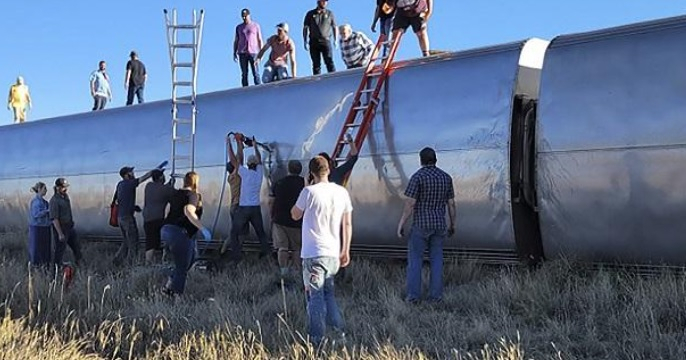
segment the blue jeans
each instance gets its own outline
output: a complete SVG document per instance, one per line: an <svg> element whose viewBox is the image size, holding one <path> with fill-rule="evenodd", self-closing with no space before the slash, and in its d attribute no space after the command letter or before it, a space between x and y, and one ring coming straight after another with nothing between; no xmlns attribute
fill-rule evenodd
<svg viewBox="0 0 686 360"><path fill-rule="evenodd" d="M426 247L429 247L430 273L429 300L441 300L443 289L443 244L447 234L447 230L426 230L413 225L410 236L408 246L407 289L407 301L418 301L421 297L421 276L423 256Z"/></svg>
<svg viewBox="0 0 686 360"><path fill-rule="evenodd" d="M272 82L287 79L289 78L287 67L284 65L280 65L282 66L269 64L264 67L264 69L262 78L262 82L266 84Z"/></svg>
<svg viewBox="0 0 686 360"><path fill-rule="evenodd" d="M29 226L29 242L28 244L29 260L32 266L41 266L50 264L51 252L51 237L50 226Z"/></svg>
<svg viewBox="0 0 686 360"><path fill-rule="evenodd" d="M242 258L242 242L239 235L242 234L248 223L252 225L260 242L261 248L261 255L268 255L271 249L265 231L264 232L263 220L260 206L238 206L233 216L230 236L231 248L232 250L231 259L235 261L240 261Z"/></svg>
<svg viewBox="0 0 686 360"><path fill-rule="evenodd" d="M307 300L307 312L309 321L309 329L308 333L312 342L318 344L324 336L326 328L326 324L332 326L334 330L342 332L344 327L344 322L334 296L334 277L339 268L339 259L335 257L316 257L312 258L303 259L303 279Z"/></svg>
<svg viewBox="0 0 686 360"><path fill-rule="evenodd" d="M259 86L260 82L259 77L257 73L258 70L255 62L256 54L241 53L243 54L238 54L241 72L241 82L243 87L249 86L248 77L248 66L250 66L250 70L252 71L254 84Z"/></svg>
<svg viewBox="0 0 686 360"><path fill-rule="evenodd" d="M196 246L196 241L188 236L187 232L184 228L174 225L167 224L162 227L161 232L161 237L162 241L169 250L174 262L175 267L170 278L170 290L177 294L182 294L184 290L188 271L193 263L195 258Z"/></svg>
<svg viewBox="0 0 686 360"><path fill-rule="evenodd" d="M144 103L144 85L135 85L131 83L130 83L128 87L128 93L126 105L128 106L133 104L134 98L134 96L136 96L138 100L138 104L140 104Z"/></svg>
<svg viewBox="0 0 686 360"><path fill-rule="evenodd" d="M392 23L393 23L393 18L391 17L389 18L380 18L379 21L380 33L384 35L390 35Z"/></svg>
<svg viewBox="0 0 686 360"><path fill-rule="evenodd" d="M136 220L134 216L125 216L117 218L123 239L121 244L115 256L113 261L115 265L120 266L125 260L130 264L135 263L139 239L138 229Z"/></svg>

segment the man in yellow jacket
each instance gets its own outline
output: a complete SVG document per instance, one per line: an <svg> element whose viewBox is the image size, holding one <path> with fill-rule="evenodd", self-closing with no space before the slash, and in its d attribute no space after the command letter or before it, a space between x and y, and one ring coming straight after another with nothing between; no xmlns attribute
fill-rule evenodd
<svg viewBox="0 0 686 360"><path fill-rule="evenodd" d="M31 98L29 92L28 86L24 84L24 80L20 75L17 79L16 84L13 84L10 88L8 99L8 109L13 111L14 115L14 123L23 123L26 119L26 110L31 107Z"/></svg>

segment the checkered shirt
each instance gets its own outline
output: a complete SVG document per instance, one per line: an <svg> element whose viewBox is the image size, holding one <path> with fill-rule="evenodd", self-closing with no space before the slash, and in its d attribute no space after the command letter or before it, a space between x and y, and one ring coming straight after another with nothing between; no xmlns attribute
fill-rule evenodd
<svg viewBox="0 0 686 360"><path fill-rule="evenodd" d="M435 166L424 166L413 174L405 191L405 195L416 200L413 215L413 224L421 229L430 230L446 230L446 208L449 200L454 198L454 189L451 176Z"/></svg>
<svg viewBox="0 0 686 360"><path fill-rule="evenodd" d="M374 47L373 43L364 33L358 32L352 32L351 36L346 40L341 39L340 46L343 60L348 67L357 66L364 66L368 62Z"/></svg>

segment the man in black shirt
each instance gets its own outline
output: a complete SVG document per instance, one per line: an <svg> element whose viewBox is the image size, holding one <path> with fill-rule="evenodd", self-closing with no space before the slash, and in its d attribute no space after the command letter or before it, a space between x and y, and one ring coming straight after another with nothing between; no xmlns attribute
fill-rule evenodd
<svg viewBox="0 0 686 360"><path fill-rule="evenodd" d="M137 223L134 214L137 209L136 200L136 190L139 185L144 182L152 176L152 171L148 172L140 178L136 178L134 172L134 168L126 166L120 169L120 175L123 179L117 184L115 196L115 200L118 206L118 222L122 234L123 240L113 260L114 266L120 266L127 259L131 262L135 261L139 237Z"/></svg>
<svg viewBox="0 0 686 360"><path fill-rule="evenodd" d="M350 147L350 152L345 162L341 166L336 166L336 161L330 157L328 153L324 152L317 154L323 157L329 162L330 172L329 177L329 181L345 187L344 181L347 173L348 175L352 170L358 159L358 149L355 144L350 137L346 139Z"/></svg>
<svg viewBox="0 0 686 360"><path fill-rule="evenodd" d="M127 63L126 68L125 89L128 89L127 106L132 105L134 100L134 95L137 96L139 105L140 104L144 103L144 86L147 79L147 73L144 65L138 58L136 51L131 51L130 55L130 59Z"/></svg>
<svg viewBox="0 0 686 360"><path fill-rule="evenodd" d="M304 19L303 34L305 50L309 50L313 65L313 75L317 75L321 73L321 57L323 57L327 68L327 73L335 72L335 67L332 55L332 51L330 39L333 35L333 42L335 47L337 43L337 29L333 13L326 8L328 0L317 0L317 7L307 13Z"/></svg>
<svg viewBox="0 0 686 360"><path fill-rule="evenodd" d="M290 211L295 204L298 197L305 185L305 179L300 175L302 171L302 164L297 160L292 160L288 162L288 175L276 182L273 186L269 201L271 210L272 228L272 234L274 241L274 246L278 251L278 260L281 278L285 279L288 274L291 267L298 269L301 262L300 255L302 244L302 220L296 221L292 219Z"/></svg>

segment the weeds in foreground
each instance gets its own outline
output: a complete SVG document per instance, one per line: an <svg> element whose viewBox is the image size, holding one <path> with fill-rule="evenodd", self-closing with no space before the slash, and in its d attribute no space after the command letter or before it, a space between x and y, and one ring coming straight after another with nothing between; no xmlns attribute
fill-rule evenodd
<svg viewBox="0 0 686 360"><path fill-rule="evenodd" d="M64 289L62 279L45 272L30 271L23 263L22 237L0 236L0 296L5 316L0 331L0 359L228 359L239 358L262 359L426 359L439 358L462 359L636 359L647 358L686 359L686 277L677 273L662 273L648 278L621 271L587 271L567 262L550 262L535 271L513 268L486 268L466 263L448 262L445 271L445 295L443 304L411 306L402 301L404 288L404 266L400 263L356 259L349 271L349 281L339 284L337 296L346 318L349 338L346 346L327 344L320 350L309 347L303 334L305 327L304 299L299 287L286 288L276 285L277 267L257 260L217 273L194 272L190 276L186 296L175 301L159 295L158 289L165 279L159 269L140 267L117 273L106 266L112 248L92 245L86 249L87 266L79 269L70 288Z"/></svg>

